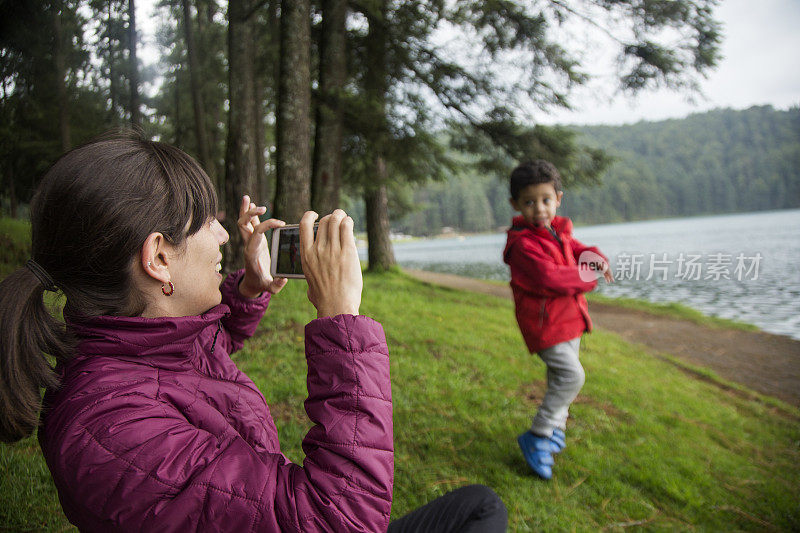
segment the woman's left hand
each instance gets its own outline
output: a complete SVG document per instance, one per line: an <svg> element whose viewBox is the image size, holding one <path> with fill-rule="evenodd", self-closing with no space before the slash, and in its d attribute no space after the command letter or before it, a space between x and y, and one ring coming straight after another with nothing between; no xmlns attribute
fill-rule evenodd
<svg viewBox="0 0 800 533"><path fill-rule="evenodd" d="M266 211L266 207L252 203L249 196L243 196L237 225L244 243L245 273L239 285L239 291L243 296L251 298L257 297L265 291L276 294L284 287L288 280L284 278L273 279L270 273L270 262L269 247L264 233L268 230L283 226L285 222L274 219L269 219L263 222L259 222L259 215L263 215Z"/></svg>

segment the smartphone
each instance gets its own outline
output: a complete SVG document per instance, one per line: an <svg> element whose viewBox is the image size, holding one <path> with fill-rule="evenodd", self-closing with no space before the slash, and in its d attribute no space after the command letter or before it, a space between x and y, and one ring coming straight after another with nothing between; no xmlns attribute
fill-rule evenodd
<svg viewBox="0 0 800 533"><path fill-rule="evenodd" d="M272 277L291 278L305 278L302 267L299 224L292 224L274 229L272 234L271 249L271 265L270 269ZM318 228L318 224L314 224L313 228L315 238Z"/></svg>

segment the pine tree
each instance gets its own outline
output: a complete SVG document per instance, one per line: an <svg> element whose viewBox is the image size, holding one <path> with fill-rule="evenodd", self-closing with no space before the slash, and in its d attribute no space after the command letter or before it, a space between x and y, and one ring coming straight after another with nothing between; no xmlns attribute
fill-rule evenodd
<svg viewBox="0 0 800 533"><path fill-rule="evenodd" d="M254 194L256 183L256 162L255 151L256 147L253 117L255 111L253 90L254 84L252 3L248 0L230 0L228 6L228 50L229 104L227 142L225 161L225 216L224 223L230 236L227 252L229 270L235 270L243 255L243 242L236 226L243 194Z"/></svg>
<svg viewBox="0 0 800 533"><path fill-rule="evenodd" d="M310 182L311 178L310 131L310 5L308 0L284 0L281 4L281 26L280 71L278 96L276 150L276 183L274 207L275 216L290 222L299 222L302 215L310 206Z"/></svg>
<svg viewBox="0 0 800 533"><path fill-rule="evenodd" d="M340 206L340 192L342 177L342 150L344 130L343 114L345 83L347 79L346 32L347 0L322 0L322 24L320 40L319 77L319 95L317 100L311 204L313 209L322 215L329 213Z"/></svg>

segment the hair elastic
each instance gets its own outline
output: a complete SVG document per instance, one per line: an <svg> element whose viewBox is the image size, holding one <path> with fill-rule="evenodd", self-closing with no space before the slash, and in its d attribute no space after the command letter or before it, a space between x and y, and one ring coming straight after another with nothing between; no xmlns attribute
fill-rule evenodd
<svg viewBox="0 0 800 533"><path fill-rule="evenodd" d="M38 279L45 290L55 292L57 291L54 281L50 275L45 271L43 267L31 259L26 262L26 266L34 275Z"/></svg>

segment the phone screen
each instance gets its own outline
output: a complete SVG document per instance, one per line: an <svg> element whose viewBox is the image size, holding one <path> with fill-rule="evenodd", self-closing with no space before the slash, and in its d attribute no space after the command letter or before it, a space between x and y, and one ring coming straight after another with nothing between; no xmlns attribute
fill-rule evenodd
<svg viewBox="0 0 800 533"><path fill-rule="evenodd" d="M276 229L277 235L277 243L273 243L273 255L272 260L275 261L275 275L279 277L303 277L299 227L294 225ZM316 237L317 225L314 225L314 233Z"/></svg>

